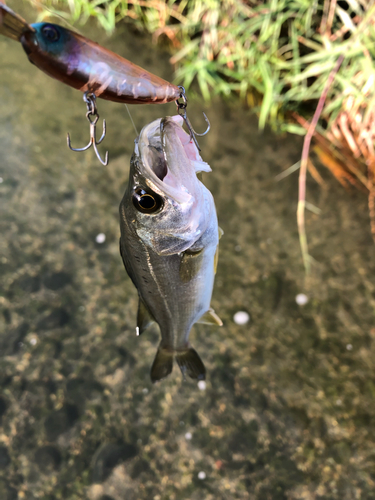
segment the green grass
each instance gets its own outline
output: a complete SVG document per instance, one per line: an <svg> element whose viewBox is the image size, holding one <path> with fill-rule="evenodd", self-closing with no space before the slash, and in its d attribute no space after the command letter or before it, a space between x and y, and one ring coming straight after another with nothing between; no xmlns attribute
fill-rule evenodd
<svg viewBox="0 0 375 500"><path fill-rule="evenodd" d="M290 111L301 111L301 104L314 102L320 97L329 74L341 54L345 54L345 59L332 87L322 116L328 121L336 117L349 93L357 100L375 98L372 90L364 97L362 90L367 81L375 76L375 30L372 20L375 13L374 0L350 0L346 11L331 0L271 0L267 2L231 0L181 0L136 0L129 2L122 0L69 0L57 2L53 0L42 0L42 4L51 9L41 13L40 18L45 18L52 10L70 22L84 24L89 17L95 17L103 28L109 33L113 32L117 23L125 19L140 29L152 33L155 40L162 38L169 40L173 53L172 60L176 67L176 81L188 89L195 80L205 101L216 95L228 95L235 93L255 106L262 129L267 122L275 128L305 135L303 128L285 119Z"/></svg>

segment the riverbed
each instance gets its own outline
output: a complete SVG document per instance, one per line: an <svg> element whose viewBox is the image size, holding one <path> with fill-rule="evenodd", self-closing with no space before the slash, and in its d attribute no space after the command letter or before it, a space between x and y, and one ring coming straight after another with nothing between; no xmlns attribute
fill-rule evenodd
<svg viewBox="0 0 375 500"><path fill-rule="evenodd" d="M175 105L128 106L137 129L136 133L124 105L98 100L99 122L105 117L108 131L99 151L109 151L110 164L103 168L92 152L72 153L65 144L68 131L74 147L84 147L89 137L82 94L46 76L29 62L19 43L0 37L0 277L0 495L1 499L180 500L336 500L373 499L375 482L375 374L375 254L370 232L366 195L345 189L320 166L324 188L308 176L306 197L321 213L306 212L306 232L313 261L311 275L306 278L300 251L296 220L298 171L278 182L276 176L300 159L302 140L293 136L277 136L271 130L259 131L255 115L238 102L189 100L188 115L198 131L205 126L202 111L206 112L213 126L207 136L199 139L204 160L212 166L212 173L204 175L204 182L214 195L220 226L224 229L212 305L223 321L224 327L195 326L189 338L208 369L206 385L183 379L176 365L172 377L152 386L149 373L160 338L156 327L136 337L137 292L124 269L119 252L118 206L128 181L129 164L137 132L152 120L175 113ZM168 54L125 23L109 38L91 22L80 30L88 37L166 79L174 78ZM234 314L244 310L250 318L245 325L235 324ZM21 12L32 23L36 17L30 6L23 5ZM296 303L298 293L307 297L305 306Z"/></svg>

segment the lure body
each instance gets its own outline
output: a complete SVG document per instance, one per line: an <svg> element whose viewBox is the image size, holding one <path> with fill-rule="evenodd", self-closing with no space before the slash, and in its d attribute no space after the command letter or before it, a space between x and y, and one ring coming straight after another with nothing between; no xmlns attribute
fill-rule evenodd
<svg viewBox="0 0 375 500"><path fill-rule="evenodd" d="M0 4L0 33L16 40L20 41L30 61L49 76L83 92L90 91L98 97L115 102L134 104L165 103L177 100L180 96L181 90L176 86L149 72L83 36L75 32L58 25L49 23L37 23L30 25L5 5Z"/></svg>

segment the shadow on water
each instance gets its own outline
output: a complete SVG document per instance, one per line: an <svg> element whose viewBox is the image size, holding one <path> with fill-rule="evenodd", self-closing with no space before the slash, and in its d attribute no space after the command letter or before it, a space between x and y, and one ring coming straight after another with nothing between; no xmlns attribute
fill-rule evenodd
<svg viewBox="0 0 375 500"><path fill-rule="evenodd" d="M238 105L215 101L207 110L213 130L200 141L203 156L214 170L204 178L216 201L220 223L226 235L222 238L213 305L224 321L224 328L195 327L190 338L209 370L206 390L199 390L193 382L183 382L177 370L163 383L152 387L148 374L159 339L156 330L135 338L137 294L124 270L118 250L118 205L125 189L135 134L124 106L98 100L99 114L108 121L108 132L100 151L110 150L110 165L102 168L91 151L83 154L69 152L65 134L70 131L74 145L87 143L88 128L81 94L50 79L28 63L20 45L2 37L0 41L0 196L1 212L0 267L1 285L0 310L0 499L20 498L113 500L220 499L282 500L287 499L373 499L375 475L375 379L374 375L375 321L374 249L370 236L365 198L355 192L349 195L326 174L327 190L308 181L308 200L322 209L322 215L306 214L310 251L317 261L311 278L304 280L295 219L297 179L294 175L276 184L275 176L298 159L302 145L299 139L258 132L256 119ZM167 55L124 27L110 40L87 26L84 33L168 80L171 74ZM130 108L138 128L158 117L176 112L173 104L162 106L135 106ZM190 116L198 130L203 103L190 103ZM234 323L233 314L240 310L249 312L251 321L243 327ZM294 299L298 293L306 293L310 301L301 308ZM105 242L96 242L99 233L105 234ZM33 13L22 13L31 21Z"/></svg>

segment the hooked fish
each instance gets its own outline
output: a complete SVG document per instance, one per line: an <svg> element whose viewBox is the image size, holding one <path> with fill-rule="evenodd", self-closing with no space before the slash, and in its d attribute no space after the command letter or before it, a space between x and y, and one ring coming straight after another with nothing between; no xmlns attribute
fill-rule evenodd
<svg viewBox="0 0 375 500"><path fill-rule="evenodd" d="M134 104L165 103L178 100L181 95L181 89L138 66L83 36L75 32L58 25L50 23L41 23L29 24L20 16L0 2L0 33L21 43L30 61L49 76L83 92L93 92L97 97L116 102Z"/></svg>
<svg viewBox="0 0 375 500"><path fill-rule="evenodd" d="M137 320L137 335L141 334L151 323L156 322L160 327L161 341L151 369L151 380L155 382L168 376L172 371L175 357L183 375L200 380L205 379L205 367L198 354L190 345L188 339L191 328L196 323L223 325L210 305L218 257L219 229L214 201L211 193L197 177L197 172L211 172L209 165L202 160L195 145L182 127L183 121L180 116L158 119L144 127L135 142L135 148L131 161L129 182L120 206L120 250L126 270L138 291L139 301Z"/></svg>

